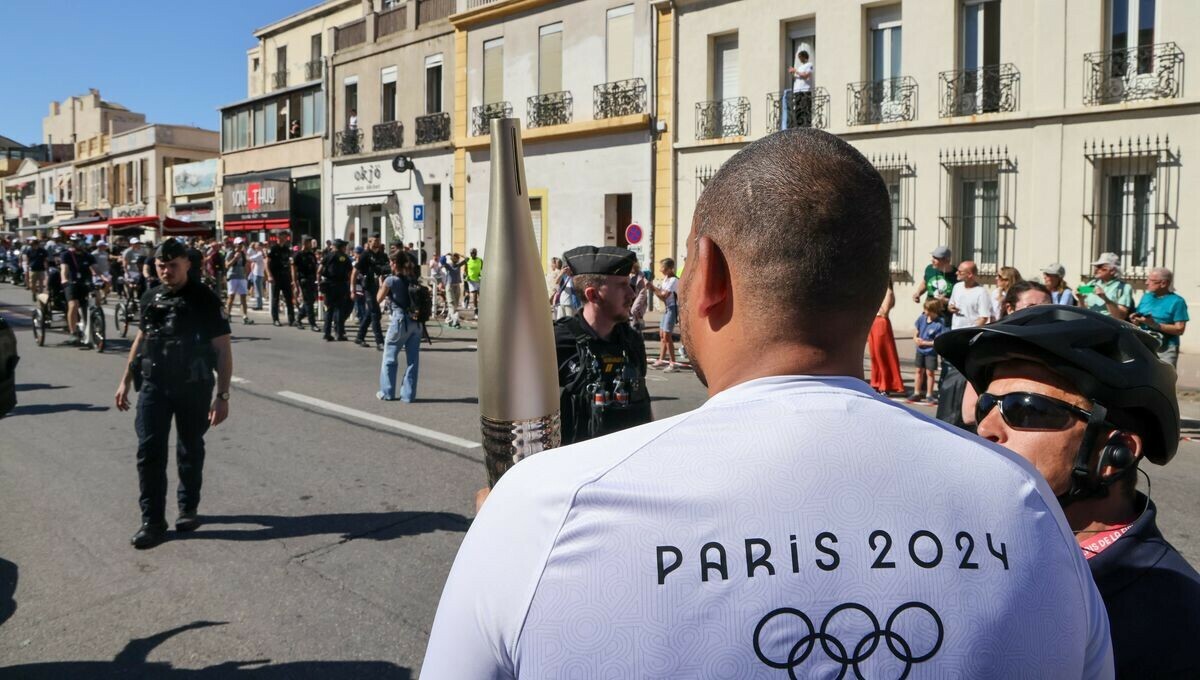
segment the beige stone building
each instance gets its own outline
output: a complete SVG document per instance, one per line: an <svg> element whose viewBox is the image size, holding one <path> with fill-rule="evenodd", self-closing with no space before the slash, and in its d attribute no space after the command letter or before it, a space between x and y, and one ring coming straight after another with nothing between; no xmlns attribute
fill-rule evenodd
<svg viewBox="0 0 1200 680"><path fill-rule="evenodd" d="M253 33L259 44L247 52L247 98L221 107L221 157L219 171L219 223L224 233L243 232L261 240L271 231L289 230L296 234L320 235L322 227L322 188L328 180L323 174L327 143L327 55L332 53L336 27L356 24L370 9L370 0L328 0L259 29Z"/></svg>
<svg viewBox="0 0 1200 680"><path fill-rule="evenodd" d="M650 123L657 103L652 96L657 62L654 47L656 14L647 0L579 0L574 2L527 0L460 0L458 13L451 20L456 28L454 229L451 247L458 252L484 247L490 178L489 120L512 116L522 119L525 163L535 234L544 265L567 249L584 244L627 245L626 229L636 223L647 237L634 248L645 249L654 215L655 131Z"/></svg>
<svg viewBox="0 0 1200 680"><path fill-rule="evenodd" d="M410 0L406 2L377 3L361 21L332 30L334 46L328 91L329 119L333 125L325 206L325 238L341 237L360 245L371 235L413 243L424 242L428 252L438 252L450 239L450 200L454 163L451 127L455 57L453 29L448 19L455 6L454 0ZM394 163L401 156L412 163Z"/></svg>
<svg viewBox="0 0 1200 680"><path fill-rule="evenodd" d="M893 270L899 303L892 319L900 334L919 313L911 299L934 246L948 244L957 260L972 258L988 276L1003 266L1015 266L1028 278L1040 278L1041 267L1062 262L1072 286L1087 278L1092 260L1103 251L1120 253L1127 278L1140 290L1149 267L1166 266L1176 271L1176 288L1190 302L1193 318L1200 308L1200 240L1189 226L1200 219L1200 196L1186 188L1196 180L1187 160L1200 150L1200 92L1182 78L1186 56L1200 56L1200 4L1186 0L965 0L888 2L795 0L674 0L669 35L677 36L673 65L676 111L667 124L673 144L673 236L656 240L679 256L697 197L714 171L743 145L783 126L812 125L844 137L874 161L888 182L893 198ZM790 70L803 48L814 71L807 93L797 93ZM1200 351L1200 333L1183 335L1183 351Z"/></svg>
<svg viewBox="0 0 1200 680"><path fill-rule="evenodd" d="M49 115L42 120L43 142L57 144L74 144L81 140L100 134L113 134L144 125L146 121L144 114L134 112L119 104L102 99L98 89L90 89L87 95L72 96L61 102L50 102Z"/></svg>

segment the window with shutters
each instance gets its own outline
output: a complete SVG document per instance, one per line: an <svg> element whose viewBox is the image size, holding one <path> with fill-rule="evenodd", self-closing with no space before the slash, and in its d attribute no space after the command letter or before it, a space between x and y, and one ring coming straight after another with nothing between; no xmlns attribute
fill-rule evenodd
<svg viewBox="0 0 1200 680"><path fill-rule="evenodd" d="M382 69L381 74L382 96L380 122L392 122L396 120L397 95L397 67L392 66Z"/></svg>
<svg viewBox="0 0 1200 680"><path fill-rule="evenodd" d="M713 60L712 83L713 99L719 101L739 97L739 61L738 36L734 34L716 38L713 43Z"/></svg>
<svg viewBox="0 0 1200 680"><path fill-rule="evenodd" d="M608 10L607 15L606 40L606 81L613 82L633 78L633 33L634 5L630 4Z"/></svg>
<svg viewBox="0 0 1200 680"><path fill-rule="evenodd" d="M140 176L139 182L140 196L140 200L144 202L148 201L150 195L149 186L149 174L148 159L141 159L140 162L139 172Z"/></svg>
<svg viewBox="0 0 1200 680"><path fill-rule="evenodd" d="M939 161L944 173L942 187L942 222L947 231L945 241L953 252L963 260L974 260L982 276L994 276L1002 266L1012 266L1015 247L1016 228L1012 218L1012 207L1015 202L1017 164L1004 148L970 148L939 151Z"/></svg>
<svg viewBox="0 0 1200 680"><path fill-rule="evenodd" d="M425 58L425 114L439 113L443 111L442 97L443 81L443 56L439 54Z"/></svg>
<svg viewBox="0 0 1200 680"><path fill-rule="evenodd" d="M696 103L696 138L702 140L749 135L749 100L740 93L739 45L737 34L713 37L711 44L710 83L711 100Z"/></svg>
<svg viewBox="0 0 1200 680"><path fill-rule="evenodd" d="M483 103L488 105L504 101L503 60L503 38L497 38L483 43Z"/></svg>
<svg viewBox="0 0 1200 680"><path fill-rule="evenodd" d="M538 79L539 95L562 91L562 22L552 24L539 28L539 62Z"/></svg>

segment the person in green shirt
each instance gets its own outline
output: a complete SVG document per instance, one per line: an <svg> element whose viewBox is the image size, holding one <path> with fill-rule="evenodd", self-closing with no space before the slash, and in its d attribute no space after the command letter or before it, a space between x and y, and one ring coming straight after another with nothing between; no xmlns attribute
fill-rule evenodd
<svg viewBox="0 0 1200 680"><path fill-rule="evenodd" d="M1118 254L1107 252L1101 254L1093 264L1094 270L1093 279L1076 290L1076 296L1082 306L1097 312L1122 320L1127 320L1133 305L1133 287L1120 279L1120 260Z"/></svg>
<svg viewBox="0 0 1200 680"><path fill-rule="evenodd" d="M468 303L473 309L478 316L479 295L483 263L482 259L478 257L477 250L473 248L470 251L469 256L465 261L465 277L467 285L468 297Z"/></svg>
<svg viewBox="0 0 1200 680"><path fill-rule="evenodd" d="M926 300L935 298L948 299L955 283L957 283L956 271L951 262L952 251L948 246L940 245L931 252L931 263L926 266L922 280L924 285L917 288L912 297L913 301L919 303L923 295Z"/></svg>

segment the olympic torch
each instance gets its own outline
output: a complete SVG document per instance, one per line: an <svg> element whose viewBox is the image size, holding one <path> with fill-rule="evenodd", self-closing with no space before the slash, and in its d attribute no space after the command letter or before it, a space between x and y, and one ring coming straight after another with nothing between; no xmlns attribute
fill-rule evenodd
<svg viewBox="0 0 1200 680"><path fill-rule="evenodd" d="M518 118L491 120L491 179L486 243L487 271L482 278L478 339L481 428L489 488L520 459L560 444L560 424L557 374L551 312L541 264L533 232Z"/></svg>

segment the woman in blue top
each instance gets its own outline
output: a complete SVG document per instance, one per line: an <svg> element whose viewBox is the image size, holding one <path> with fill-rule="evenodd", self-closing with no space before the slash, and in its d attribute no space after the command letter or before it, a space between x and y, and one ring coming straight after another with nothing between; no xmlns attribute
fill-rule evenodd
<svg viewBox="0 0 1200 680"><path fill-rule="evenodd" d="M378 300L381 305L387 302L391 310L391 318L385 338L380 378L380 390L376 396L382 400L388 401L396 399L396 384L398 369L398 355L402 346L405 350L407 366L400 389L399 399L409 404L415 400L418 376L421 333L421 324L410 315L409 285L413 278L411 261L404 252L391 254L390 261L392 275L384 278L378 292Z"/></svg>

